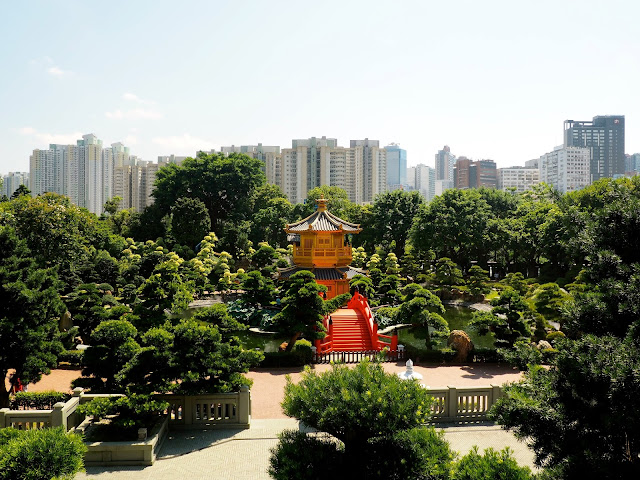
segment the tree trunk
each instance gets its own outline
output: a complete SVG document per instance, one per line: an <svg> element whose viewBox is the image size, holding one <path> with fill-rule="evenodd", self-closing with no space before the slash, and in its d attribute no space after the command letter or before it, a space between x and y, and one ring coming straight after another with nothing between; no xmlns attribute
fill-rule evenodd
<svg viewBox="0 0 640 480"><path fill-rule="evenodd" d="M291 351L297 340L301 334L301 332L296 332L290 339L287 346L285 350L287 352Z"/></svg>

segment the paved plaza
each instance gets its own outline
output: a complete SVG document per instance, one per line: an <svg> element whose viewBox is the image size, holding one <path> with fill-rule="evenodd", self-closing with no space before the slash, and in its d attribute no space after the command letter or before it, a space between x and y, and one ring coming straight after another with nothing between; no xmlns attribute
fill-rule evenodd
<svg viewBox="0 0 640 480"><path fill-rule="evenodd" d="M298 422L285 416L280 408L286 376L290 375L294 382L300 378L301 368L289 369L254 369L247 376L252 379L252 417L251 428L246 430L195 430L170 432L154 465L147 467L89 467L86 472L78 474L75 479L123 479L154 479L161 480L186 478L190 480L213 479L219 480L268 479L267 469L270 451L277 443L277 434L285 429L301 429ZM426 364L414 366L414 370L423 375L425 385L433 388L495 385L500 385L520 379L520 372L504 365L480 364L465 366L447 366ZM511 434L492 424L462 425L440 425L453 450L462 455L469 451L474 444L481 450L490 447L501 449L507 446L512 449L519 464L533 467L533 454L525 445L517 441ZM40 382L29 387L30 392L51 389L68 390L70 381L79 376L79 372L71 370L56 370ZM400 372L405 369L404 364L400 362L383 364L388 372ZM329 365L315 365L314 369L321 372L330 369Z"/></svg>

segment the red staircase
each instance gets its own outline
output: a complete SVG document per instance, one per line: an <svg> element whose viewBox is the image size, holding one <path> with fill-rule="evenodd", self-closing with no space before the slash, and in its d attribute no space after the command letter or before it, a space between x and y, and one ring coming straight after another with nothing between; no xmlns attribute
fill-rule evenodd
<svg viewBox="0 0 640 480"><path fill-rule="evenodd" d="M333 351L365 351L374 350L375 348L372 344L370 331L364 316L356 310L352 309L340 309L331 314L332 348Z"/></svg>

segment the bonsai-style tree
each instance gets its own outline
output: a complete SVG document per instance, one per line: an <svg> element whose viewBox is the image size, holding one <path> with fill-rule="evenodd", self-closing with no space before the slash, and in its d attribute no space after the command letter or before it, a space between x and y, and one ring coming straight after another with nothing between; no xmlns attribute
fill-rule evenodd
<svg viewBox="0 0 640 480"><path fill-rule="evenodd" d="M368 277L359 274L353 276L349 283L350 287L350 291L352 295L354 294L357 289L360 294L364 296L370 301L375 291L372 280Z"/></svg>
<svg viewBox="0 0 640 480"><path fill-rule="evenodd" d="M114 306L118 303L111 293L114 289L111 285L90 283L88 284L82 284L75 288L67 297L65 301L73 320L75 326L77 326L83 341L88 342L91 332L97 327L100 322L107 319L109 312L106 307L110 307Z"/></svg>
<svg viewBox="0 0 640 480"><path fill-rule="evenodd" d="M489 279L488 272L477 265L473 265L469 270L469 277L467 282L467 286L471 295L476 296L483 295L488 293L492 290L488 285Z"/></svg>
<svg viewBox="0 0 640 480"><path fill-rule="evenodd" d="M344 478L417 478L448 479L453 456L442 436L432 428L423 427L430 414L431 398L426 390L415 380L405 381L395 375L386 373L380 364L362 362L354 368L343 365L333 365L330 371L319 374L307 368L296 385L288 377L282 406L286 414L296 418L308 426L331 435L342 442L344 450L327 439L289 432L283 435L279 444L272 452L270 475L277 479L310 478L301 476L318 469L326 476L325 466L335 475L340 475ZM320 453L317 457L292 447L306 445ZM303 466L299 461L311 463Z"/></svg>
<svg viewBox="0 0 640 480"><path fill-rule="evenodd" d="M521 272L517 272L513 273L508 273L502 283L510 287L517 292L521 296L526 294L529 289L528 285Z"/></svg>
<svg viewBox="0 0 640 480"><path fill-rule="evenodd" d="M531 326L532 318L530 307L514 289L508 288L503 291L499 297L490 301L493 307L491 312L474 312L471 324L476 327L482 336L490 332L495 336L497 346L512 347L516 341L521 339L529 340L533 334Z"/></svg>
<svg viewBox="0 0 640 480"><path fill-rule="evenodd" d="M324 336L323 318L324 308L321 293L326 292L326 287L315 282L315 275L309 271L303 270L292 275L289 280L287 292L282 300L283 309L272 319L276 330L291 336L286 349L290 351L299 337L304 334L309 338L320 338Z"/></svg>
<svg viewBox="0 0 640 480"><path fill-rule="evenodd" d="M396 315L396 320L402 323L410 323L424 326L426 331L426 345L429 350L432 346L432 337L445 337L449 335L449 330L448 323L442 316L445 312L444 306L439 298L431 292L417 284L413 283L406 286L404 290L405 298Z"/></svg>
<svg viewBox="0 0 640 480"><path fill-rule="evenodd" d="M443 289L449 289L455 286L464 284L462 273L458 266L449 258L443 257L437 260L435 270L436 268L434 282Z"/></svg>

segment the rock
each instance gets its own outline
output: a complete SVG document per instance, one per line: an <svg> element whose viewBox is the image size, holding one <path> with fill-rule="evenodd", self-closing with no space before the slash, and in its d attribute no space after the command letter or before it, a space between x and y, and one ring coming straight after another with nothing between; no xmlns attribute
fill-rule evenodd
<svg viewBox="0 0 640 480"><path fill-rule="evenodd" d="M450 334L446 344L456 350L457 354L454 360L459 363L463 363L467 361L470 354L474 347L472 342L470 338L467 333L461 330L453 330Z"/></svg>
<svg viewBox="0 0 640 480"><path fill-rule="evenodd" d="M59 329L61 332L65 332L69 330L73 327L72 316L71 318L71 313L67 310L61 317L59 323Z"/></svg>
<svg viewBox="0 0 640 480"><path fill-rule="evenodd" d="M552 346L548 341L544 340L540 340L537 345L537 348L540 350L552 349Z"/></svg>

